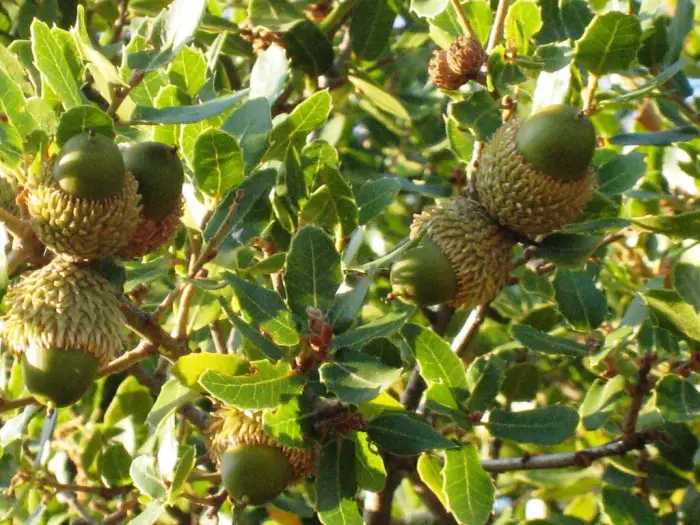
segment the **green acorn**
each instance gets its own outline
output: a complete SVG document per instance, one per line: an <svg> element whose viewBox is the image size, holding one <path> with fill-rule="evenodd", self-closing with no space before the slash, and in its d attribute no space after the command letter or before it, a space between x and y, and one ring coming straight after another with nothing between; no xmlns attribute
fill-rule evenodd
<svg viewBox="0 0 700 525"><path fill-rule="evenodd" d="M230 495L239 501L245 496L250 504L261 504L272 500L288 486L313 474L316 460L316 448L296 448L283 445L266 433L263 427L263 416L261 412L249 413L230 408L224 408L217 412L207 433L210 439L210 452L215 461L220 464L223 481ZM274 472L255 470L258 468L271 466Z"/></svg>
<svg viewBox="0 0 700 525"><path fill-rule="evenodd" d="M427 239L450 263L447 269L442 257L434 252L429 244L424 244L418 257L407 253L407 257L395 264L392 271L397 273L390 279L409 291L409 302L427 298L429 302L417 304L432 304L437 298L453 306L469 308L492 300L507 283L512 267L512 250L514 243L501 229L478 202L465 197L456 197L420 215L415 216L411 228L411 237L415 238L425 229ZM402 289L397 286L396 291L400 298ZM410 281L410 288L400 281Z"/></svg>
<svg viewBox="0 0 700 525"><path fill-rule="evenodd" d="M392 265L390 279L393 295L400 298L406 303L422 305L432 305L450 302L456 295L458 288L457 277L452 267L451 261L438 247L431 239L425 237L417 247L407 250L403 257Z"/></svg>
<svg viewBox="0 0 700 525"><path fill-rule="evenodd" d="M184 181L184 173L183 166L177 154L177 149L162 143L152 142L143 142L127 148L123 153L124 162L127 170L133 174L138 183L138 191L141 196L141 215L139 224L128 244L119 254L124 258L140 257L165 245L169 244L180 225L180 220L183 210L182 188Z"/></svg>
<svg viewBox="0 0 700 525"><path fill-rule="evenodd" d="M26 386L40 401L49 401L58 406L66 406L80 399L93 383L99 367L108 364L121 350L121 332L124 321L117 297L107 281L93 272L88 266L76 264L68 258L58 257L44 267L26 275L17 284L10 288L5 298L8 310L3 323L2 334L12 351L21 356Z"/></svg>
<svg viewBox="0 0 700 525"><path fill-rule="evenodd" d="M136 181L130 173L125 171L121 153L111 139L95 133L84 133L73 137L66 143L57 156L46 165L43 176L30 184L27 205L34 229L41 241L56 253L65 255L77 260L87 260L103 258L115 254L127 243L136 227L139 215L139 198Z"/></svg>
<svg viewBox="0 0 700 525"><path fill-rule="evenodd" d="M573 107L554 104L523 121L511 120L501 127L484 149L476 179L475 187L478 199L502 225L528 237L533 237L552 232L573 221L581 212L592 196L595 184L593 173L589 166L595 150L596 142L595 130L589 119Z"/></svg>

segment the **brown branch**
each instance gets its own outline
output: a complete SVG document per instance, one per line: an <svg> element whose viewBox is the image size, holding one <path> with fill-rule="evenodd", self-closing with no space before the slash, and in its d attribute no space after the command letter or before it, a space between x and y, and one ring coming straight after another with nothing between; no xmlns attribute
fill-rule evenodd
<svg viewBox="0 0 700 525"><path fill-rule="evenodd" d="M157 353L154 345L143 341L133 350L125 353L113 360L107 365L101 368L98 373L98 377L101 377L122 372L130 368L135 364Z"/></svg>
<svg viewBox="0 0 700 525"><path fill-rule="evenodd" d="M423 482L415 471L409 474L409 476L417 494L436 519L437 523L448 525L456 525L458 523L452 514L448 511L440 500L427 485Z"/></svg>
<svg viewBox="0 0 700 525"><path fill-rule="evenodd" d="M39 402L32 396L22 398L13 400L8 400L0 397L0 413L2 413L21 408L34 404L36 404Z"/></svg>
<svg viewBox="0 0 700 525"><path fill-rule="evenodd" d="M63 484L55 481L45 476L35 478L35 482L43 486L47 486L55 489L59 492L78 492L96 495L107 499L111 499L121 495L128 494L134 490L134 485L129 485L114 487L89 486L74 484Z"/></svg>
<svg viewBox="0 0 700 525"><path fill-rule="evenodd" d="M651 368L657 356L654 352L647 352L640 360L636 384L628 387L632 396L632 402L625 417L622 427L623 434L625 442L631 442L635 440L637 422L645 397L651 390L652 385L649 379Z"/></svg>
<svg viewBox="0 0 700 525"><path fill-rule="evenodd" d="M154 321L150 315L140 310L128 301L122 301L120 305L121 310L126 318L126 323L129 328L141 337L147 340L157 346L162 355L173 361L182 356L190 353L186 340L179 340L172 337L168 334Z"/></svg>
<svg viewBox="0 0 700 525"><path fill-rule="evenodd" d="M378 493L368 493L365 499L364 504L363 520L366 525L389 525L391 522L391 511L394 493L402 479L403 473L398 470L389 469L386 480L384 489Z"/></svg>
<svg viewBox="0 0 700 525"><path fill-rule="evenodd" d="M580 450L575 452L537 455L529 455L521 457L488 460L482 460L481 464L486 471L500 473L513 471L575 467L585 467L595 460L607 457L623 455L632 450L643 448L646 444L663 439L659 432L652 431L634 433L629 440L620 439L598 446Z"/></svg>
<svg viewBox="0 0 700 525"><path fill-rule="evenodd" d="M468 317L465 323L453 340L451 346L453 352L460 358L464 357L468 344L486 318L486 313L489 303L485 303L474 308Z"/></svg>
<svg viewBox="0 0 700 525"><path fill-rule="evenodd" d="M114 24L114 26L111 41L113 44L118 42L122 39L122 35L125 27L129 24L128 4L128 0L118 0L118 17Z"/></svg>
<svg viewBox="0 0 700 525"><path fill-rule="evenodd" d="M212 343L217 353L222 354L227 354L226 344L224 340L223 335L221 331L221 326L218 320L209 325Z"/></svg>
<svg viewBox="0 0 700 525"><path fill-rule="evenodd" d="M145 77L147 71L141 70L133 70L128 86L115 86L112 90L112 101L106 112L113 120L118 120L117 113L122 104L126 99L134 88L141 84Z"/></svg>
<svg viewBox="0 0 700 525"><path fill-rule="evenodd" d="M503 35L505 20L508 10L508 0L499 0L499 1L486 48L486 51L489 55L499 43Z"/></svg>
<svg viewBox="0 0 700 525"><path fill-rule="evenodd" d="M456 12L458 18L464 30L466 36L470 38L475 38L475 33L468 18L465 13L461 4L460 0L450 0L451 5Z"/></svg>

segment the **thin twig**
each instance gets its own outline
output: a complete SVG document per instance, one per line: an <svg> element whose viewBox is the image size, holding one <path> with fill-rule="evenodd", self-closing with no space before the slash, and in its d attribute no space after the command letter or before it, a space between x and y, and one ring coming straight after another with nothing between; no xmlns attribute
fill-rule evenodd
<svg viewBox="0 0 700 525"><path fill-rule="evenodd" d="M218 320L209 325L212 343L217 353L222 354L227 354L226 344L223 337L221 330L221 326Z"/></svg>
<svg viewBox="0 0 700 525"><path fill-rule="evenodd" d="M486 312L488 308L488 303L479 305L473 309L462 327L451 343L451 348L454 353L461 358L464 354L472 337L477 333L479 328L486 318Z"/></svg>
<svg viewBox="0 0 700 525"><path fill-rule="evenodd" d="M632 402L625 417L622 427L623 434L625 442L631 442L635 440L637 420L646 396L651 390L652 386L650 382L649 377L652 365L657 357L655 353L649 352L644 355L640 360L637 380L636 384L629 386L632 396Z"/></svg>
<svg viewBox="0 0 700 525"><path fill-rule="evenodd" d="M464 31L465 35L470 38L475 38L475 33L467 16L459 0L450 0L450 2L455 11Z"/></svg>
<svg viewBox="0 0 700 525"><path fill-rule="evenodd" d="M118 120L117 115L118 110L134 88L141 84L145 77L147 71L141 70L133 70L128 86L116 86L113 90L112 101L106 112L113 120Z"/></svg>
<svg viewBox="0 0 700 525"><path fill-rule="evenodd" d="M147 313L143 312L127 301L122 301L120 305L121 311L125 315L127 326L141 337L149 341L158 347L160 352L172 361L183 355L190 353L187 343L188 341L175 339L162 329Z"/></svg>
<svg viewBox="0 0 700 525"><path fill-rule="evenodd" d="M2 413L13 410L25 407L31 405L39 403L33 396L26 397L14 400L8 400L0 397L0 413Z"/></svg>
<svg viewBox="0 0 700 525"><path fill-rule="evenodd" d="M499 43L503 35L505 20L508 10L508 0L499 0L497 8L488 41L486 49L487 54L490 54Z"/></svg>
<svg viewBox="0 0 700 525"><path fill-rule="evenodd" d="M599 446L584 449L574 452L537 455L529 455L521 457L486 460L480 461L485 471L499 473L512 471L546 469L572 467L585 467L590 465L592 461L607 457L623 455L632 450L641 448L648 443L657 441L663 437L658 432L648 431L633 434L628 442L623 439L616 440Z"/></svg>
<svg viewBox="0 0 700 525"><path fill-rule="evenodd" d="M384 489L378 493L369 493L366 497L364 503L363 522L367 525L389 525L391 522L391 509L393 500L393 496L403 477L403 473L398 470L389 470L385 483Z"/></svg>
<svg viewBox="0 0 700 525"><path fill-rule="evenodd" d="M586 97L584 103L584 111L586 114L590 114L594 112L594 98L598 85L599 80L599 76L591 73L589 78L589 82L587 90Z"/></svg>
<svg viewBox="0 0 700 525"><path fill-rule="evenodd" d="M153 355L157 350L155 346L146 341L142 341L134 350L123 354L99 370L98 377L101 377L121 372L126 370L135 364Z"/></svg>

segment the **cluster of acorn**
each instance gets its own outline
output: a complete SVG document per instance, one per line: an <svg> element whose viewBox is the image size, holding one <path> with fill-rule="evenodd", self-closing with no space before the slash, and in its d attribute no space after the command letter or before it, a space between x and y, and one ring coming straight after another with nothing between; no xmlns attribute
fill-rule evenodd
<svg viewBox="0 0 700 525"><path fill-rule="evenodd" d="M593 195L595 178L590 166L596 145L595 129L589 119L573 106L552 105L522 121L512 120L502 126L484 149L472 191L466 196L459 196L415 217L411 227L411 238L424 235L417 247L409 249L391 268L392 295L410 303L425 305L447 303L452 306L469 308L491 301L507 283L512 269L512 249L518 240L550 233L573 221L581 212Z"/></svg>
<svg viewBox="0 0 700 525"><path fill-rule="evenodd" d="M69 405L80 399L94 381L97 371L119 354L124 320L117 295L106 278L94 271L90 263L111 257L129 258L146 254L170 239L178 226L182 208L181 193L184 176L183 167L174 149L161 143L143 142L122 151L111 138L92 132L75 135L64 144L57 155L44 164L42 173L27 184L24 202L35 234L56 256L46 266L25 275L9 289L5 301L9 309L3 321L2 334L9 346L21 359L25 385L38 400L58 406Z"/></svg>

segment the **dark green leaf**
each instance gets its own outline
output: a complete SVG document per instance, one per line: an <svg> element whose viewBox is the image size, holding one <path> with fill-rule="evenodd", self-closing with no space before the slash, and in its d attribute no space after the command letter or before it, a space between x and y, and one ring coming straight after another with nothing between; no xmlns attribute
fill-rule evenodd
<svg viewBox="0 0 700 525"><path fill-rule="evenodd" d="M378 337L386 337L392 335L401 328L409 317L413 314L412 310L404 312L396 312L388 314L376 320L344 333L335 338L333 343L336 348L360 346Z"/></svg>
<svg viewBox="0 0 700 525"><path fill-rule="evenodd" d="M332 67L334 58L334 50L326 35L319 29L317 25L308 20L305 20L296 24L282 37L293 66L304 71L313 77L324 74Z"/></svg>
<svg viewBox="0 0 700 525"><path fill-rule="evenodd" d="M340 256L335 249L332 239L322 230L310 225L299 230L292 240L287 256L284 280L288 303L291 310L301 317L305 317L307 308L313 307L325 312L329 309L342 279L340 264Z"/></svg>
<svg viewBox="0 0 700 525"><path fill-rule="evenodd" d="M283 32L288 30L295 24L304 18L302 14L287 0L250 0L248 10L248 16L253 27L263 27L271 31L276 31Z"/></svg>
<svg viewBox="0 0 700 525"><path fill-rule="evenodd" d="M323 448L317 469L315 486L316 498L316 507L320 521L325 525L362 525L362 520L355 499L357 484L354 469L354 462L353 443L346 440L333 440Z"/></svg>
<svg viewBox="0 0 700 525"><path fill-rule="evenodd" d="M232 273L228 272L223 275L226 282L232 286L243 310L268 333L276 344L284 346L290 346L298 343L299 339L291 312L287 308L277 293L247 281L241 279Z"/></svg>
<svg viewBox="0 0 700 525"><path fill-rule="evenodd" d="M377 395L391 386L401 376L401 369L394 368L386 366L378 359L358 351L347 348L342 348L335 353L333 362L324 363L319 370L321 380L331 392L335 393L342 401L357 404L374 399Z"/></svg>
<svg viewBox="0 0 700 525"><path fill-rule="evenodd" d="M412 351L419 366L420 373L427 383L440 383L452 388L467 391L467 382L465 373L460 359L450 348L449 344L441 337L429 329L413 324L407 324L402 328L402 333Z"/></svg>
<svg viewBox="0 0 700 525"><path fill-rule="evenodd" d="M588 352L588 348L584 345L571 340L553 336L525 325L514 325L511 329L513 336L524 345L531 350L544 353L556 355L567 355L577 357L584 357Z"/></svg>
<svg viewBox="0 0 700 525"><path fill-rule="evenodd" d="M444 437L422 418L412 414L398 412L394 413L385 413L371 420L367 433L372 440L385 451L397 455L414 455L428 450L457 448L459 446Z"/></svg>
<svg viewBox="0 0 700 525"><path fill-rule="evenodd" d="M474 360L467 370L467 375L468 387L471 394L467 401L465 408L470 411L480 412L486 410L496 397L499 391L505 371L505 366L501 359L497 356L492 355L488 359L483 356Z"/></svg>
<svg viewBox="0 0 700 525"><path fill-rule="evenodd" d="M223 298L219 299L227 318L248 342L257 350L261 352L268 358L272 360L278 360L285 357L285 352L277 346L267 337L258 330L247 323L232 311L230 307Z"/></svg>
<svg viewBox="0 0 700 525"><path fill-rule="evenodd" d="M475 446L470 443L458 449L445 451L445 463L443 469L443 484L442 489L446 499L447 509L453 513L460 523L478 525L484 524L488 521L492 511L495 498L495 489L490 477L481 466L478 452Z"/></svg>
<svg viewBox="0 0 700 525"><path fill-rule="evenodd" d="M652 513L645 505L641 504L639 498L634 495L631 491L610 487L604 487L602 493L602 504L604 513L608 516L612 523L628 523L638 525L657 525L656 519Z"/></svg>
<svg viewBox="0 0 700 525"><path fill-rule="evenodd" d="M502 439L508 439L520 443L527 443L543 445L552 445L560 443L573 435L579 420L578 414L571 408L557 405L519 412L509 412L499 409L495 409L490 412L488 426L489 431L496 437Z"/></svg>
<svg viewBox="0 0 700 525"><path fill-rule="evenodd" d="M141 384L132 376L128 376L119 386L111 402L104 415L104 421L106 425L113 426L123 419L128 417L132 417L135 424L142 424L145 420L153 404L150 390Z"/></svg>
<svg viewBox="0 0 700 525"><path fill-rule="evenodd" d="M583 34L588 25L593 18L593 16L587 4L584 0L559 0L559 7L561 19L565 30L569 38L575 40L579 39Z"/></svg>
<svg viewBox="0 0 700 525"><path fill-rule="evenodd" d="M626 155L620 155L610 162L605 163L597 170L597 174L599 181L598 191L609 196L621 194L635 186L636 182L646 173L645 154L638 152L634 152Z"/></svg>
<svg viewBox="0 0 700 525"><path fill-rule="evenodd" d="M575 328L584 331L591 331L597 328L603 321L607 314L607 300L605 294L598 290L590 275L584 271L558 270L554 279L555 293L555 298L560 311Z"/></svg>
<svg viewBox="0 0 700 525"><path fill-rule="evenodd" d="M682 298L694 307L696 311L700 311L700 244L696 244L685 251L674 264L672 272L672 280L674 288Z"/></svg>
<svg viewBox="0 0 700 525"><path fill-rule="evenodd" d="M459 124L467 129L479 140L486 140L500 127L502 123L499 106L492 98L487 91L482 90L471 93L462 101L451 105L450 113L452 117L456 119Z"/></svg>
<svg viewBox="0 0 700 525"><path fill-rule="evenodd" d="M245 172L250 172L259 162L268 146L269 135L272 129L271 112L270 105L267 99L260 97L248 101L232 113L222 124L221 129L235 137L241 145L245 162Z"/></svg>
<svg viewBox="0 0 700 525"><path fill-rule="evenodd" d="M384 177L376 180L366 182L359 190L357 196L357 204L359 208L359 224L365 224L381 214L383 210L395 200L401 189L401 185L399 181L393 178Z"/></svg>
<svg viewBox="0 0 700 525"><path fill-rule="evenodd" d="M579 235L563 233L554 233L546 237L537 247L536 256L550 260L559 267L574 267L583 265L596 250L602 239L602 236L584 235Z"/></svg>
<svg viewBox="0 0 700 525"><path fill-rule="evenodd" d="M115 487L125 485L130 483L129 468L131 461L131 457L121 443L117 443L106 449L99 459L99 469L102 480L109 487Z"/></svg>
<svg viewBox="0 0 700 525"><path fill-rule="evenodd" d="M692 382L677 375L671 374L667 374L661 378L655 387L654 392L654 405L659 409L666 420L674 422L688 422L693 421L700 417L700 393L697 388Z"/></svg>
<svg viewBox="0 0 700 525"><path fill-rule="evenodd" d="M633 15L628 15L618 12L609 12L605 14L596 16L577 43L576 50L576 60L589 71L597 75L602 75L627 69L636 56L640 45L641 31L639 19Z"/></svg>
<svg viewBox="0 0 700 525"><path fill-rule="evenodd" d="M275 365L265 360L251 362L252 374L232 376L222 374L212 370L207 371L200 377L199 384L213 396L227 404L243 410L258 410L277 407L292 397L301 393L303 385L299 377L292 374L289 364L283 361L278 361Z"/></svg>
<svg viewBox="0 0 700 525"><path fill-rule="evenodd" d="M501 391L508 401L529 401L535 398L540 386L540 375L538 367L532 363L525 362L523 363L517 363L508 368L504 377L501 387Z"/></svg>
<svg viewBox="0 0 700 525"><path fill-rule="evenodd" d="M393 23L396 15L390 6L388 0L360 0L354 12L350 28L351 40L353 49L358 56L365 60L374 60L378 58L387 46Z"/></svg>

